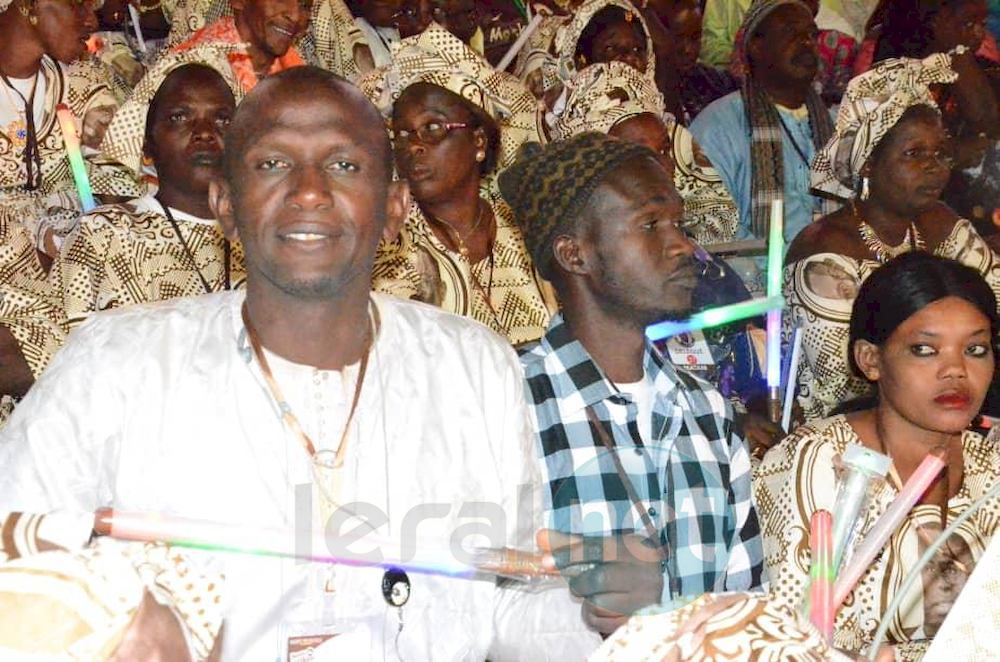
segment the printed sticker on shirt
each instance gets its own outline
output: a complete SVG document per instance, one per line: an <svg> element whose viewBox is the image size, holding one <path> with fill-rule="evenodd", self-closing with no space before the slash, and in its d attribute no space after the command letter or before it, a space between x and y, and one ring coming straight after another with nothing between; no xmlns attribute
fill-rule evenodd
<svg viewBox="0 0 1000 662"><path fill-rule="evenodd" d="M709 366L715 364L709 347L701 330L688 333L682 333L670 338L666 344L671 361L678 366L697 369L702 366Z"/></svg>

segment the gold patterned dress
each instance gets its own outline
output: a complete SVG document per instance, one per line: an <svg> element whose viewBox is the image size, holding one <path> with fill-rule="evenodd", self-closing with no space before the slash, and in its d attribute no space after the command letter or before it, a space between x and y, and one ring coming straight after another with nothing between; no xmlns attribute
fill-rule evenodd
<svg viewBox="0 0 1000 662"><path fill-rule="evenodd" d="M799 371L798 400L808 421L829 415L839 404L869 393L870 387L867 381L852 374L848 364L849 324L853 303L860 285L881 264L875 260L858 260L835 253L817 253L786 266L784 270L784 291L788 307L786 324L802 324L803 332L802 360ZM933 251L936 255L956 260L980 271L1000 301L1000 264L997 257L968 221L963 219L957 221L950 235Z"/></svg>
<svg viewBox="0 0 1000 662"><path fill-rule="evenodd" d="M227 261L224 236L216 221L197 218L172 210L181 234L179 239L155 198L144 197L125 204L103 206L82 217L77 226L68 236L45 281L36 284L20 279L0 286L0 323L10 329L35 376L40 375L64 341L66 334L95 312L132 305L207 293L203 281L214 291L243 286L245 276L242 246L233 242Z"/></svg>
<svg viewBox="0 0 1000 662"><path fill-rule="evenodd" d="M799 608L809 577L810 552L809 537L811 515L818 509L833 510L837 484L833 460L852 444L862 444L846 417L838 416L805 425L768 452L754 473L754 493L764 537L765 563L771 584L772 599L791 608ZM940 626L1000 522L1000 502L994 501L972 515L949 541L945 553L938 553L892 619L887 643L898 644L897 659L918 659ZM833 645L847 651L862 651L873 639L883 613L926 548L925 540L934 540L941 531L941 515L937 505L923 504L916 506L863 576L837 615ZM948 522L953 520L1000 480L1000 450L996 443L968 430L963 436L964 477L958 493L948 501ZM860 537L867 533L876 519L885 511L898 492L887 482L877 483L860 529Z"/></svg>
<svg viewBox="0 0 1000 662"><path fill-rule="evenodd" d="M8 127L0 127L0 236L4 239L27 235L40 247L46 234L63 235L71 228L81 208L66 153L62 131L57 120L55 109L58 104L66 104L82 126L82 140L84 144L99 144L103 129L117 105L106 69L94 62L80 61L65 66L44 55L40 67L38 84L44 87L44 101L41 116L36 113L36 126L41 164L41 185L36 191L25 190L26 168L23 154L24 140ZM126 190L122 188L122 173L114 169L98 168L87 162L92 187L95 193L118 194ZM0 262L0 274L16 260L26 260L22 252L4 258L5 264ZM15 224L22 224L24 229L8 227Z"/></svg>
<svg viewBox="0 0 1000 662"><path fill-rule="evenodd" d="M483 323L515 345L537 340L543 336L551 316L557 309L555 295L550 284L537 274L509 206L498 196L491 196L490 202L496 219L496 233L491 257L472 264L462 255L446 248L433 232L417 205L413 204L399 237L392 243L380 245L373 269L373 289L407 299L422 301Z"/></svg>

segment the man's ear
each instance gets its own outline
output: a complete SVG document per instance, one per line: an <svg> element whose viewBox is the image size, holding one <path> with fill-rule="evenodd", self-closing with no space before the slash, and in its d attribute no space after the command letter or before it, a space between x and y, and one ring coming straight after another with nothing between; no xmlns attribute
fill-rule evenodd
<svg viewBox="0 0 1000 662"><path fill-rule="evenodd" d="M233 12L237 14L241 13L245 10L246 6L246 0L230 0L229 4Z"/></svg>
<svg viewBox="0 0 1000 662"><path fill-rule="evenodd" d="M553 240L551 248L556 262L562 269L568 273L583 275L589 273L589 266L583 249L578 238L568 235L558 235Z"/></svg>
<svg viewBox="0 0 1000 662"><path fill-rule="evenodd" d="M877 382L880 377L881 351L879 347L870 342L863 340L859 340L855 342L852 350L855 362L864 377L872 382Z"/></svg>
<svg viewBox="0 0 1000 662"><path fill-rule="evenodd" d="M229 183L220 178L214 178L209 183L209 205L220 224L226 237L231 240L238 240L238 234Z"/></svg>
<svg viewBox="0 0 1000 662"><path fill-rule="evenodd" d="M388 192L386 204L386 221L383 231L383 238L387 243L394 241L398 236L409 211L411 203L411 197L408 182L404 180L390 182Z"/></svg>

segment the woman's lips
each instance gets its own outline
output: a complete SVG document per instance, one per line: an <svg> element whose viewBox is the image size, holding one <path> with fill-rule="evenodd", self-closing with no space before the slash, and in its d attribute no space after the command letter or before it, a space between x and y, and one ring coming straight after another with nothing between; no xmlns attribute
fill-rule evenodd
<svg viewBox="0 0 1000 662"><path fill-rule="evenodd" d="M938 396L934 398L934 402L946 409L965 409L971 404L971 398L968 394L962 393L946 393Z"/></svg>

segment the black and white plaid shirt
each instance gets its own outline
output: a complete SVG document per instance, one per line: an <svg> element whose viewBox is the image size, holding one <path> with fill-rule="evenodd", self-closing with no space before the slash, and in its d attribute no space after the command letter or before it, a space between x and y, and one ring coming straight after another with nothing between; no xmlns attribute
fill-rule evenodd
<svg viewBox="0 0 1000 662"><path fill-rule="evenodd" d="M745 590L760 587L763 569L763 551L758 520L752 503L750 458L745 444L734 427L731 407L718 391L700 379L677 370L648 342L644 359L645 377L653 383L652 442L644 445L639 433L636 402L613 386L580 343L571 334L561 315L556 315L541 343L521 356L531 400L537 445L547 486L545 503L550 527L568 533L597 536L645 532L610 455L588 420L588 406L609 434L638 497L669 550L663 599L712 591Z"/></svg>

